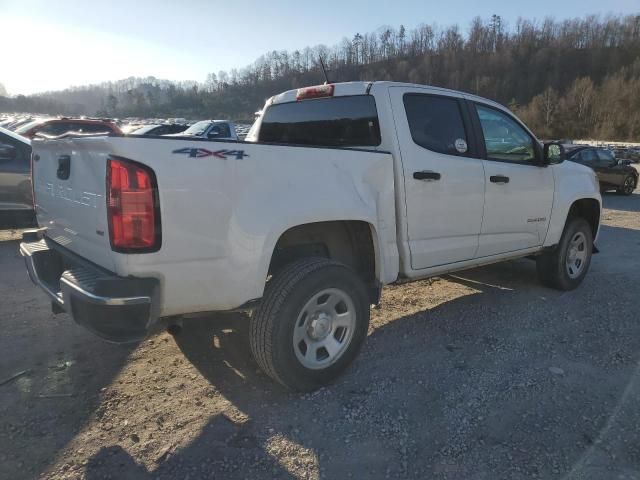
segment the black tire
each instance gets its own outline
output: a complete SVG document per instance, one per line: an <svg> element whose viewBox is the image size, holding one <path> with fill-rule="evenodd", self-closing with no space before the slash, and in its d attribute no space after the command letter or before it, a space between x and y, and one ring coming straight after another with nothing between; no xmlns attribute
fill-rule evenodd
<svg viewBox="0 0 640 480"><path fill-rule="evenodd" d="M546 286L560 290L567 291L572 290L580 285L588 271L593 250L593 236L591 227L587 221L580 217L568 218L566 225L559 243L554 250L545 253L537 257L536 261L537 271L540 281ZM570 275L566 263L569 252L569 246L571 242L580 232L585 238L586 257L578 275L574 277Z"/></svg>
<svg viewBox="0 0 640 480"><path fill-rule="evenodd" d="M627 196L632 194L636 187L637 182L633 175L628 175L625 179L622 186L617 189L617 193L623 195Z"/></svg>
<svg viewBox="0 0 640 480"><path fill-rule="evenodd" d="M269 376L289 389L296 391L311 391L329 383L342 373L355 358L367 334L370 315L370 304L364 283L356 273L344 264L322 258L308 258L293 262L285 267L268 282L261 304L252 315L250 322L250 344L253 355L261 369ZM297 357L293 345L294 329L300 313L309 300L317 293L329 288L337 289L349 296L355 308L355 325L348 344L335 362L322 369L313 369L305 367Z"/></svg>

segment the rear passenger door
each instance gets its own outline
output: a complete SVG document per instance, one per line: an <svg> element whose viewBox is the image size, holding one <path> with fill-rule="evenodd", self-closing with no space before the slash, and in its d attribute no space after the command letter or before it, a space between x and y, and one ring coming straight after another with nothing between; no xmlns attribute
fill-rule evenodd
<svg viewBox="0 0 640 480"><path fill-rule="evenodd" d="M407 235L410 252L412 269L417 270L469 260L475 257L482 223L485 183L483 162L478 156L464 100L455 94L436 89L413 87L390 87L390 93L403 167L407 223Z"/></svg>
<svg viewBox="0 0 640 480"><path fill-rule="evenodd" d="M484 202L484 213L477 257L484 257L522 250L542 245L546 236L554 195L554 180L552 168L541 166L542 149L536 138L513 116L509 112L491 105L470 101L469 104L478 137L482 138L486 190Z"/></svg>

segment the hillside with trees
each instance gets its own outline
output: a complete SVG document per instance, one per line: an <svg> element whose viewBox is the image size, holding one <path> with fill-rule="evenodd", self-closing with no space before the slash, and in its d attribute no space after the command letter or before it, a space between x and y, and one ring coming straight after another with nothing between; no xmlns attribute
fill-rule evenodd
<svg viewBox="0 0 640 480"><path fill-rule="evenodd" d="M140 116L149 117L225 118L249 121L268 97L283 90L320 83L324 80L320 67L320 57L325 60L331 81L368 80L391 80L434 85L466 91L493 99L510 107L542 138L593 138L640 141L640 14L630 16L588 17L559 21L548 18L540 22L521 19L508 27L497 14L486 20L475 18L464 31L457 25L445 27L423 24L413 29L385 27L370 33L358 33L331 47L321 45L294 51L274 51L267 53L245 68L209 74L204 82L174 82L152 78L133 78L30 96L0 97L0 111L23 111L71 114L96 114L114 117Z"/></svg>

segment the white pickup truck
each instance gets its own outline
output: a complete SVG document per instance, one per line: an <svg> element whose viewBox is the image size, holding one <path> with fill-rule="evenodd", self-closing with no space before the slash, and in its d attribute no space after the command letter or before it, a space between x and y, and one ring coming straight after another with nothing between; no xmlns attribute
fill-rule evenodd
<svg viewBox="0 0 640 480"><path fill-rule="evenodd" d="M271 377L293 390L311 390L332 380L354 359L367 333L371 305L378 303L383 285L423 278L520 257L535 257L541 282L566 291L579 286L588 270L600 223L601 199L594 171L565 159L560 144L541 145L533 134L503 106L482 98L440 88L388 82L325 84L286 92L269 99L245 142L171 138L107 137L36 139L33 143L33 178L39 230L26 233L20 248L31 277L53 300L54 311L69 313L78 322L111 341L133 341L190 313L251 309L250 344L257 363Z"/></svg>

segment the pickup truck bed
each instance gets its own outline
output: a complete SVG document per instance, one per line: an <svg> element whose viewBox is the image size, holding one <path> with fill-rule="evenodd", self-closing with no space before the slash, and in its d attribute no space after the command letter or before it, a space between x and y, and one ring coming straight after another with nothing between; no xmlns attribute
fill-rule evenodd
<svg viewBox="0 0 640 480"><path fill-rule="evenodd" d="M377 223L378 218L394 219L393 161L389 153L344 149L282 146L233 142L124 137L89 137L35 141L37 160L33 166L39 225L46 226L46 236L49 247L87 259L99 269L120 277L140 277L157 280L159 293L157 315L163 317L195 312L234 309L262 296L271 257L264 252L272 251L280 235L290 227L316 220L307 215L312 206L319 207L317 221L354 220ZM154 252L141 254L113 252L109 243L105 182L106 162L111 157L130 159L153 158L161 218L161 248ZM384 234L392 245L396 234L394 223L389 223ZM70 170L67 180L59 178L62 163Z"/></svg>

